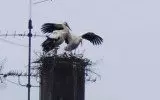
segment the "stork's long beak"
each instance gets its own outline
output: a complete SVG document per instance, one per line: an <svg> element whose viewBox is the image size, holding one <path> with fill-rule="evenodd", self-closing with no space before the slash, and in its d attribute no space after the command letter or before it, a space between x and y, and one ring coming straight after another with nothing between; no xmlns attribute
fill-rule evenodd
<svg viewBox="0 0 160 100"><path fill-rule="evenodd" d="M82 41L80 41L80 45L82 46Z"/></svg>
<svg viewBox="0 0 160 100"><path fill-rule="evenodd" d="M65 25L72 31L68 24Z"/></svg>

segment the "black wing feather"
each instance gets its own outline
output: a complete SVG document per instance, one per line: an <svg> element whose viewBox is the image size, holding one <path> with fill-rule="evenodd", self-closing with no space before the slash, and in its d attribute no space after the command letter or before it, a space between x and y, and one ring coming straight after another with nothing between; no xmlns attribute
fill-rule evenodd
<svg viewBox="0 0 160 100"><path fill-rule="evenodd" d="M59 39L55 39L47 37L47 38L42 44L42 48L44 52L48 52L56 47L59 47L54 43Z"/></svg>
<svg viewBox="0 0 160 100"><path fill-rule="evenodd" d="M62 24L48 23L46 23L42 25L41 30L43 33L50 33L56 30L60 30L64 29L62 25Z"/></svg>
<svg viewBox="0 0 160 100"><path fill-rule="evenodd" d="M100 45L103 41L103 39L99 36L91 32L89 32L84 34L83 33L82 38L88 40L92 43L94 44L92 45Z"/></svg>

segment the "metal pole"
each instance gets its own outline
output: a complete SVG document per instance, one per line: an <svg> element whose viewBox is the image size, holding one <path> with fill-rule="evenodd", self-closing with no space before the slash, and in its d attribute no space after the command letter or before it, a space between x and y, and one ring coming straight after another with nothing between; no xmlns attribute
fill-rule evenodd
<svg viewBox="0 0 160 100"><path fill-rule="evenodd" d="M31 43L32 31L32 27L33 29L32 24L32 19L31 21L32 13L32 0L29 0L29 16L28 27L29 31L28 36L29 40L28 49L28 82L27 86L28 90L28 100L30 100L30 94L31 84L30 80L31 74Z"/></svg>
<svg viewBox="0 0 160 100"><path fill-rule="evenodd" d="M28 35L29 39L29 45L28 58L28 85L27 83L28 91L28 100L30 100L30 90L31 86L30 82L31 70L31 43L32 31L31 33L32 25L32 21L33 20L29 19L28 26L29 31Z"/></svg>

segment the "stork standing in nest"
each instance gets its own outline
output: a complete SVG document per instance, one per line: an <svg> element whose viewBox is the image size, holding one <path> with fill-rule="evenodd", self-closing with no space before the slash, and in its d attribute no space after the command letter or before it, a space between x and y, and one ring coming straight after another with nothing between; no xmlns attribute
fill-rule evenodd
<svg viewBox="0 0 160 100"><path fill-rule="evenodd" d="M49 52L49 51L58 47L64 42L67 37L68 39L68 35L70 35L70 30L71 30L67 22L65 22L61 24L51 23L46 23L42 25L41 31L45 34L46 34L46 33L51 35L47 36L47 39L42 43L42 47L44 52ZM52 35L52 37L49 36Z"/></svg>
<svg viewBox="0 0 160 100"><path fill-rule="evenodd" d="M76 36L71 34L65 39L65 43L67 43L67 46L65 48L66 51L70 51L71 53L71 51L76 49L79 45L80 44L82 44L82 40L84 39L89 41L94 45L98 45L102 44L103 40L101 37L92 32L88 32L80 36Z"/></svg>

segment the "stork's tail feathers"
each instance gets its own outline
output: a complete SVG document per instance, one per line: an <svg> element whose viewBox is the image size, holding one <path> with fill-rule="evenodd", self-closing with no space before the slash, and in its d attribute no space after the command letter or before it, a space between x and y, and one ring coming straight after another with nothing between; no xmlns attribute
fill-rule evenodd
<svg viewBox="0 0 160 100"><path fill-rule="evenodd" d="M103 40L101 37L91 32L89 32L84 34L83 33L82 38L88 40L92 43L94 44L92 45L97 45L102 44Z"/></svg>
<svg viewBox="0 0 160 100"><path fill-rule="evenodd" d="M56 44L54 43L58 40L56 39L54 39L47 37L47 38L42 44L42 48L44 52L48 52L53 49L59 46L54 45Z"/></svg>
<svg viewBox="0 0 160 100"><path fill-rule="evenodd" d="M47 33L51 33L56 30L62 30L63 29L62 25L53 23L46 23L42 25L41 30L44 34Z"/></svg>

